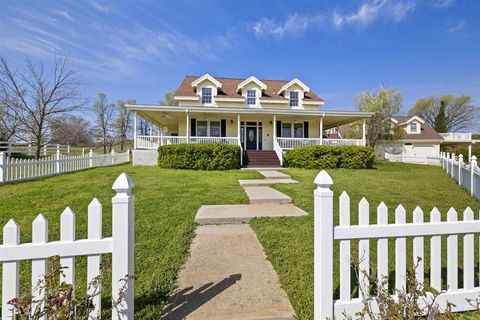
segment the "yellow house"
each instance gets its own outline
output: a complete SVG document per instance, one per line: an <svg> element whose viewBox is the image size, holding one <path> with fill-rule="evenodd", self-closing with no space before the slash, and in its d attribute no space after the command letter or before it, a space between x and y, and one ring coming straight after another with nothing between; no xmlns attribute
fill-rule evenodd
<svg viewBox="0 0 480 320"><path fill-rule="evenodd" d="M351 123L371 117L371 113L324 110L323 106L325 101L317 95L304 83L298 79L288 80L260 80L253 76L246 79L213 77L208 74L200 76L186 76L175 92L175 100L178 105L173 106L157 105L128 105L127 108L135 113L134 162L143 163L145 157L154 158L139 150L155 150L164 144L221 142L238 145L242 148L242 161L258 165L277 165L283 162L283 150L312 145L365 145L365 124L363 139L344 139L337 135L335 139L329 139L328 133L342 125ZM160 129L157 135L138 135L137 124L138 115Z"/></svg>

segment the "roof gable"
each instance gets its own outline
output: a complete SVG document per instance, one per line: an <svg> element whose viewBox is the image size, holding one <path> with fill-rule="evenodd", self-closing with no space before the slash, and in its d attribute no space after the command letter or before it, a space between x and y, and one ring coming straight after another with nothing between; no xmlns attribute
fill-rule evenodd
<svg viewBox="0 0 480 320"><path fill-rule="evenodd" d="M217 88L222 88L222 83L217 80L213 77L207 73L202 76L191 82L191 86L194 88L195 88L201 83L206 80L207 80L214 84Z"/></svg>
<svg viewBox="0 0 480 320"><path fill-rule="evenodd" d="M310 90L310 88L297 78L295 78L281 87L279 92L282 93L292 86L295 85L297 85L302 88L304 92L309 92Z"/></svg>
<svg viewBox="0 0 480 320"><path fill-rule="evenodd" d="M239 83L237 87L237 91L239 91L245 87L248 84L252 82L258 85L261 89L261 90L265 90L267 89L267 85L253 76L251 76L240 83Z"/></svg>

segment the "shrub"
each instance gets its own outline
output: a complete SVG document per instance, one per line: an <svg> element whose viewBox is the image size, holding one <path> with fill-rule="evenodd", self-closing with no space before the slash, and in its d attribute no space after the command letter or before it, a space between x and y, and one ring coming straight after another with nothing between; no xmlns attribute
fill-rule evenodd
<svg viewBox="0 0 480 320"><path fill-rule="evenodd" d="M338 168L363 169L372 168L375 156L375 151L372 147L354 146L307 146L309 147L300 148L287 151L284 160L285 166L290 167L312 169L325 169Z"/></svg>
<svg viewBox="0 0 480 320"><path fill-rule="evenodd" d="M158 150L159 154L158 165L163 168L180 169L209 170L221 170L236 169L240 168L240 150L239 146L220 143L213 143L211 144L182 144L161 146Z"/></svg>

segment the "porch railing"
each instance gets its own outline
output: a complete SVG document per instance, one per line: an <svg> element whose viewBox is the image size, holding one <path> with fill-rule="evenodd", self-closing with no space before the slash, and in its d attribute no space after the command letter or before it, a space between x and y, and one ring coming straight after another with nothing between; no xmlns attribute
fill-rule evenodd
<svg viewBox="0 0 480 320"><path fill-rule="evenodd" d="M363 146L364 144L363 139L331 139L309 138L277 138L278 144L281 149L291 149L304 147L309 146L317 146L321 145L334 146Z"/></svg>
<svg viewBox="0 0 480 320"><path fill-rule="evenodd" d="M238 137L199 137L191 136L193 137L179 136L137 136L137 149L156 149L160 146L166 145L188 143L223 143L235 145L239 144L239 140Z"/></svg>

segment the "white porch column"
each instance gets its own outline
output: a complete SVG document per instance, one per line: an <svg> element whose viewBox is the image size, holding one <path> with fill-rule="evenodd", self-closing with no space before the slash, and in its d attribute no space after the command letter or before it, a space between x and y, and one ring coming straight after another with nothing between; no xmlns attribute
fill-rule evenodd
<svg viewBox="0 0 480 320"><path fill-rule="evenodd" d="M186 131L187 143L191 142L190 141L190 119L188 109L186 111Z"/></svg>
<svg viewBox="0 0 480 320"><path fill-rule="evenodd" d="M137 147L137 112L134 112L134 148L136 151Z"/></svg>
<svg viewBox="0 0 480 320"><path fill-rule="evenodd" d="M322 116L320 120L320 144L323 145L323 120L324 116Z"/></svg>
<svg viewBox="0 0 480 320"><path fill-rule="evenodd" d="M472 152L472 144L469 144L468 149L468 160L469 164L471 164Z"/></svg>
<svg viewBox="0 0 480 320"><path fill-rule="evenodd" d="M240 164L242 167L243 163L243 151L241 145L241 119L240 114L237 114L237 129L238 145L239 145L241 149L240 158Z"/></svg>
<svg viewBox="0 0 480 320"><path fill-rule="evenodd" d="M362 134L363 146L366 146L366 119L363 119Z"/></svg>
<svg viewBox="0 0 480 320"><path fill-rule="evenodd" d="M277 131L276 124L277 120L276 122L276 115L273 115L273 145L275 144L277 136L276 135Z"/></svg>

